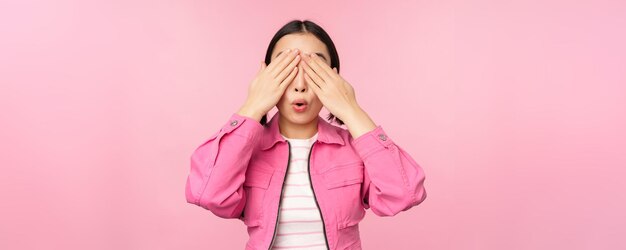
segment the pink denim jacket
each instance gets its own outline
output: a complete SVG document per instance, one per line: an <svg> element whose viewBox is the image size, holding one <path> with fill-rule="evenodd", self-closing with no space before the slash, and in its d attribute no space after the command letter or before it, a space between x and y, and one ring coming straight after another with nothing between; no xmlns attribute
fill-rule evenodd
<svg viewBox="0 0 626 250"><path fill-rule="evenodd" d="M311 148L309 156L310 183L321 214L328 249L362 249L358 225L365 215L365 209L370 208L377 216L392 216L419 204L427 197L424 185L425 175L422 169L405 151L395 144L380 126L354 139L348 130L332 125L319 116L318 125L318 137ZM251 118L234 113L226 124L193 152L191 156L191 168L186 184L186 202L200 206L223 218L238 218L247 226L249 238L245 249L271 249L276 232L283 184L290 158L290 144L280 134L278 124L279 113L275 114L265 127Z"/></svg>

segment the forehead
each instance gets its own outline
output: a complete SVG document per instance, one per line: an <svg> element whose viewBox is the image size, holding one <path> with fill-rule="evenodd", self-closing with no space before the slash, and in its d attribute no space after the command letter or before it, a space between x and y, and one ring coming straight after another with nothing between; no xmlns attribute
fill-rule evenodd
<svg viewBox="0 0 626 250"><path fill-rule="evenodd" d="M297 33L283 36L276 44L272 53L272 58L276 57L278 53L284 50L289 49L293 49L297 48L303 52L312 53L320 53L324 54L328 59L329 55L328 50L325 44L312 34L308 33Z"/></svg>

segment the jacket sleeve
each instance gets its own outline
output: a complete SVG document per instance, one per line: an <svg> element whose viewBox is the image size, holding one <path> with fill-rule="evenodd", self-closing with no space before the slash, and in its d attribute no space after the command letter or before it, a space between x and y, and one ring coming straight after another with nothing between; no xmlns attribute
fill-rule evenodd
<svg viewBox="0 0 626 250"><path fill-rule="evenodd" d="M251 118L233 113L226 124L222 126L220 130L195 149L191 156L191 167L186 183L186 199L188 203L200 206L223 218L239 218L246 203L246 194L243 188L247 166L253 152L261 138L263 127L259 122Z"/></svg>
<svg viewBox="0 0 626 250"><path fill-rule="evenodd" d="M364 163L364 180L361 191L361 198L365 209L370 208L377 216L393 216L402 211L405 211L412 207L417 205L424 201L427 195L424 187L425 175L424 171L414 160L409 154L397 145L389 138L381 126L379 126L351 141L352 145L360 156Z"/></svg>

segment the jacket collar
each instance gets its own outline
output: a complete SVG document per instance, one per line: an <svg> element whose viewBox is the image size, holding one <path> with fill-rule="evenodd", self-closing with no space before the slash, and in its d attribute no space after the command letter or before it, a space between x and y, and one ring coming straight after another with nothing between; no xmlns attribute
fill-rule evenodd
<svg viewBox="0 0 626 250"><path fill-rule="evenodd" d="M331 144L335 143L336 144L345 145L343 137L339 134L338 130L340 128L333 125L328 122L318 115L318 133L317 140L324 143ZM286 141L280 133L278 120L279 122L280 113L277 112L271 119L268 123L265 129L264 133L266 133L262 140L261 147L262 150L266 150L270 148L278 142L282 142Z"/></svg>

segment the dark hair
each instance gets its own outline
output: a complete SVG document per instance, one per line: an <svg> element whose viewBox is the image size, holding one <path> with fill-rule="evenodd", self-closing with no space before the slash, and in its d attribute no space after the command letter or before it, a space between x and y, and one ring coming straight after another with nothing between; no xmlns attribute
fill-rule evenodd
<svg viewBox="0 0 626 250"><path fill-rule="evenodd" d="M265 58L265 64L269 65L271 61L271 56L276 44L283 36L296 33L309 33L313 35L326 45L329 53L331 63L330 67L332 68L336 67L338 73L340 69L339 57L335 46L330 37L323 28L311 21L307 20L302 21L300 20L294 20L289 22L279 29L271 40L268 47ZM345 123L336 117L331 112L326 118L331 122L335 122L341 125ZM267 121L267 114L264 114L260 121L261 125L266 125Z"/></svg>

